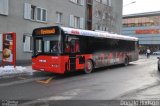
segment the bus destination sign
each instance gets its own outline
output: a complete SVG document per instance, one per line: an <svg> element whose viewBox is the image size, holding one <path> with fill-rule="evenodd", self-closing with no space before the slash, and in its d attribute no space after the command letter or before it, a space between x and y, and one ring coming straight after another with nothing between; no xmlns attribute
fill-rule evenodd
<svg viewBox="0 0 160 106"><path fill-rule="evenodd" d="M52 35L56 34L56 29L54 28L50 28L52 29L39 29L35 31L35 34L38 35Z"/></svg>

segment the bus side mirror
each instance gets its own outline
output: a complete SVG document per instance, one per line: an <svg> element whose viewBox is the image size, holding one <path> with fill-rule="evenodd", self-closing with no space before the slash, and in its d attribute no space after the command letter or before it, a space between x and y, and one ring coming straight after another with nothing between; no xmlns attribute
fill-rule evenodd
<svg viewBox="0 0 160 106"><path fill-rule="evenodd" d="M160 59L160 57L157 57L157 59Z"/></svg>

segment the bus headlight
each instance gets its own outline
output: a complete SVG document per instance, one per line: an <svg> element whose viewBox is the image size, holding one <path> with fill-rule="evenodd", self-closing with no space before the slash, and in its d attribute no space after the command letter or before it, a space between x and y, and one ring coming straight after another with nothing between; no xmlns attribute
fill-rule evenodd
<svg viewBox="0 0 160 106"><path fill-rule="evenodd" d="M45 60L39 60L39 62L44 63L48 62Z"/></svg>
<svg viewBox="0 0 160 106"><path fill-rule="evenodd" d="M32 65L35 65L34 61L33 63L32 61Z"/></svg>

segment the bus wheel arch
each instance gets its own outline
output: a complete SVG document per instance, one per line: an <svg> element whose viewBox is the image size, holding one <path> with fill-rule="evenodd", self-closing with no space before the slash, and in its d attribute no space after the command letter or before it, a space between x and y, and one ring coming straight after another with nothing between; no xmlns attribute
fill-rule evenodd
<svg viewBox="0 0 160 106"><path fill-rule="evenodd" d="M84 72L87 74L91 73L94 69L94 64L93 60L89 59L85 61L84 68Z"/></svg>

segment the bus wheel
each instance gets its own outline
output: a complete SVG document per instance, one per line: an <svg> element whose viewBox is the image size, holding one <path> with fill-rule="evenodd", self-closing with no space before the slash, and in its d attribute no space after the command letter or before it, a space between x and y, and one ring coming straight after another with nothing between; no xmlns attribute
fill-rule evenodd
<svg viewBox="0 0 160 106"><path fill-rule="evenodd" d="M124 63L124 66L128 66L129 64L129 60L126 56Z"/></svg>
<svg viewBox="0 0 160 106"><path fill-rule="evenodd" d="M92 72L93 68L93 64L91 60L88 60L85 62L84 71L87 75L88 74Z"/></svg>

